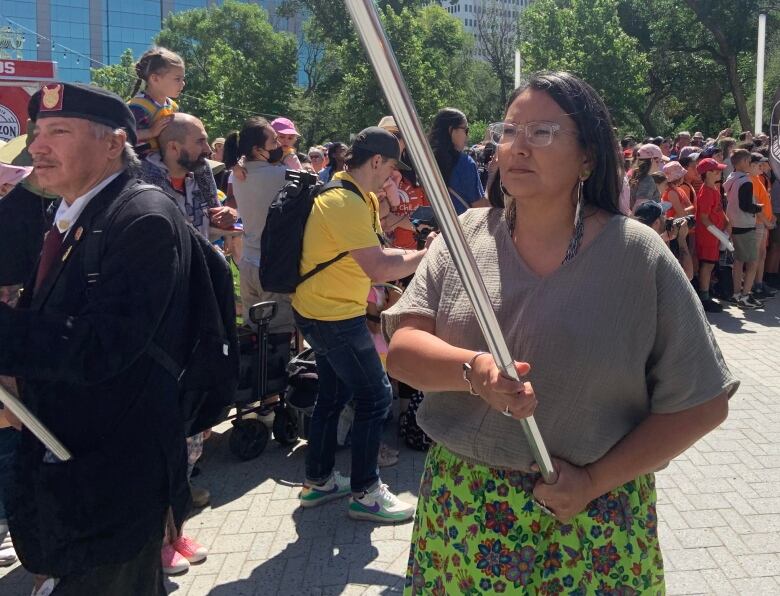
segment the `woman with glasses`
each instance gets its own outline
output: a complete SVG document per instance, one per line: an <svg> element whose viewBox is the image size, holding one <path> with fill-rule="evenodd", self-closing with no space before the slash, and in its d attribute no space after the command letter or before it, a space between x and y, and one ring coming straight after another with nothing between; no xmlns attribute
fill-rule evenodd
<svg viewBox="0 0 780 596"><path fill-rule="evenodd" d="M506 208L470 209L460 220L523 383L504 378L490 354L444 241L437 237L400 302L382 315L390 341L387 372L427 394L417 414L418 425L434 440L424 467L407 573L407 594L560 594L664 594L663 568L657 529L654 473L726 418L728 398L738 386L726 367L691 286L675 258L653 230L619 213L620 169L611 118L602 100L590 86L568 73L542 73L514 92L503 122L490 126L497 147L498 179L492 190L504 193ZM553 485L542 482L519 420L534 414L559 476Z"/></svg>
<svg viewBox="0 0 780 596"><path fill-rule="evenodd" d="M484 195L484 190L480 180L477 166L473 159L464 153L468 138L469 128L465 113L453 108L442 108L435 116L428 136L437 164L448 187L456 213L461 214L472 207L486 207L490 205Z"/></svg>
<svg viewBox="0 0 780 596"><path fill-rule="evenodd" d="M318 146L314 146L309 149L308 154L309 159L312 167L315 171L315 173L318 173L327 166L326 154L324 148Z"/></svg>

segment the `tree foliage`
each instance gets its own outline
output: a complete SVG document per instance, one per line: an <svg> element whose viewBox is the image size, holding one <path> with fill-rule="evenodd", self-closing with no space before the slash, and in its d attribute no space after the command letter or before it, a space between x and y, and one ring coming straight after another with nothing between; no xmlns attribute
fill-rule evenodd
<svg viewBox="0 0 780 596"><path fill-rule="evenodd" d="M634 120L641 109L648 89L647 75L650 65L647 59L638 49L638 43L621 28L615 0L537 0L520 15L521 52L526 71L553 70L566 70L575 73L593 86L602 96L615 118L624 122Z"/></svg>
<svg viewBox="0 0 780 596"><path fill-rule="evenodd" d="M476 106L475 95L480 92L472 83L478 72L472 54L473 42L460 23L437 5L396 9L387 2L381 14L386 32L395 52L402 73L423 123L428 123L439 109L446 106L456 106L468 113ZM389 113L381 88L356 33L350 28L349 35L323 36L325 46L324 55L328 71L310 99L319 108L310 132L311 138L316 141L335 138L348 139L349 135L369 125L376 124L382 116Z"/></svg>
<svg viewBox="0 0 780 596"><path fill-rule="evenodd" d="M103 67L90 69L91 81L95 84L118 94L121 98L129 99L133 89L136 79L135 69L134 67L135 61L133 57L132 50L126 49L121 55L120 60L117 64L109 65Z"/></svg>
<svg viewBox="0 0 780 596"><path fill-rule="evenodd" d="M180 101L182 109L202 118L211 137L239 127L248 116L255 114L273 115L286 113L291 99L296 96L297 62L298 49L296 40L292 35L274 31L266 12L257 5L227 0L222 5L172 14L165 19L163 28L156 38L156 43L176 51L184 58L187 70L187 85Z"/></svg>

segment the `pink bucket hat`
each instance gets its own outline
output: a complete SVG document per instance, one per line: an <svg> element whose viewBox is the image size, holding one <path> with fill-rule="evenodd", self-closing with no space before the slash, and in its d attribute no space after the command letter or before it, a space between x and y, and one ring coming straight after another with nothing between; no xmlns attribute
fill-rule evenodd
<svg viewBox="0 0 780 596"><path fill-rule="evenodd" d="M287 118L281 117L272 121L271 124L272 128L276 131L277 134L294 134L300 136L299 132L297 131L293 122Z"/></svg>
<svg viewBox="0 0 780 596"><path fill-rule="evenodd" d="M33 167L9 165L4 163L0 163L0 186L8 184L16 185L29 175L33 171Z"/></svg>
<svg viewBox="0 0 780 596"><path fill-rule="evenodd" d="M687 171L678 161L671 161L664 165L662 169L663 173L668 181L674 181L679 179L686 175Z"/></svg>

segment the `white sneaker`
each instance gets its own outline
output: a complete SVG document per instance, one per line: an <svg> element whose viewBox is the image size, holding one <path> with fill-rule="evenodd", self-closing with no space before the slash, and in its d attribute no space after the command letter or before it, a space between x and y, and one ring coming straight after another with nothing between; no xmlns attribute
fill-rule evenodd
<svg viewBox="0 0 780 596"><path fill-rule="evenodd" d="M349 517L359 520L367 520L382 523L394 523L409 520L414 516L416 506L402 501L389 491L388 486L380 483L375 489L364 494L360 497L351 496L348 511Z"/></svg>
<svg viewBox="0 0 780 596"><path fill-rule="evenodd" d="M350 478L342 476L339 472L334 472L330 479L324 485L316 485L305 482L299 494L299 500L302 507L307 508L314 507L333 500L343 497L350 493Z"/></svg>
<svg viewBox="0 0 780 596"><path fill-rule="evenodd" d="M0 526L0 567L6 567L14 564L18 559L14 549L8 526L3 522Z"/></svg>

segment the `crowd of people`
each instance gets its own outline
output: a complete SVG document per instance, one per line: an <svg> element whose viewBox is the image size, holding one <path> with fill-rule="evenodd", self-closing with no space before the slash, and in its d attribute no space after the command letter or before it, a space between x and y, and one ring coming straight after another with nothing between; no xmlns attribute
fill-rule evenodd
<svg viewBox="0 0 780 596"><path fill-rule="evenodd" d="M395 120L388 115L350 139L299 150L301 136L290 118L250 117L239 129L211 142L202 121L180 111L175 101L185 85L185 61L166 48L153 48L136 63L138 83L129 102L97 87L64 83L45 86L30 99L27 148L33 168L0 164L0 262L0 380L73 452L73 460L59 461L5 409L0 416L0 533L12 534L0 550L0 563L19 559L36 577L34 594L165 594L163 574L182 573L209 553L185 533L188 509L208 505L209 491L190 482L209 430L186 437L177 400L177 381L159 357L186 363L191 251L186 223L215 243L239 270L241 315L256 303L271 300L278 306L269 328L273 344L292 347L298 334L315 353L319 389L311 419L299 500L305 509L347 497L347 516L384 524L415 519L406 584L409 594L533 590L541 594L628 590L663 593L663 571L657 533L653 473L723 421L737 384L723 361L703 313L722 310L715 297L747 310L774 294L780 245L775 226L780 206L780 185L768 165L766 137L680 133L673 139L617 140L607 108L592 87L568 73L538 74L514 92L502 121L491 124L483 142L470 147L468 117L456 108L442 108L432 122L427 138L487 287L522 381L507 380L491 357L435 221L421 227L412 214L430 204ZM300 282L294 293L268 291L261 282L263 231L289 170L312 173L321 183L301 236ZM380 468L396 463L400 454L381 441L395 396L401 400L401 426L408 444L429 450L417 504L400 500L381 479ZM545 485L517 421L534 414L554 458L559 480ZM334 469L341 413L351 407L350 474ZM96 233L103 249L94 275L83 263ZM109 226L101 217L118 203Z"/></svg>
<svg viewBox="0 0 780 596"><path fill-rule="evenodd" d="M633 137L624 137L621 142L627 178L626 208L645 224L656 227L668 242L690 279L694 279L704 310L708 312L722 312L723 306L714 297L744 309L762 308L764 300L775 296L780 259L780 231L777 227L777 215L780 211L780 182L770 167L768 135L760 134L754 138L750 132L740 133L738 139L732 138L732 129L725 129L714 138L705 138L702 132L680 132L675 139L656 137L639 144Z"/></svg>

